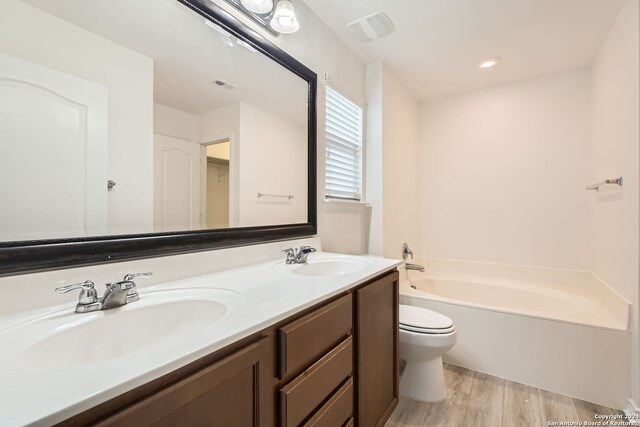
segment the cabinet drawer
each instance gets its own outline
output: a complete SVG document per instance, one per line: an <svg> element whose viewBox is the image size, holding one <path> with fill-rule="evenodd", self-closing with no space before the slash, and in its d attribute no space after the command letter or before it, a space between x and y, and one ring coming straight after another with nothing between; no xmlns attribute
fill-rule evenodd
<svg viewBox="0 0 640 427"><path fill-rule="evenodd" d="M279 391L280 409L280 426L298 426L303 421L346 379L352 375L353 352L352 345L352 337L348 337L333 350L285 386Z"/></svg>
<svg viewBox="0 0 640 427"><path fill-rule="evenodd" d="M349 378L334 394L313 416L309 421L304 424L305 427L327 427L342 426L352 417L354 408L353 403L353 379Z"/></svg>
<svg viewBox="0 0 640 427"><path fill-rule="evenodd" d="M187 427L195 427L213 424L254 427L268 425L273 416L270 410L273 396L269 388L269 338L264 338L256 342L195 373L185 377L176 383L114 414L105 420L90 425L100 427L118 427L141 426L168 427L176 426Z"/></svg>
<svg viewBox="0 0 640 427"><path fill-rule="evenodd" d="M352 296L349 294L283 327L279 328L277 332L278 338L279 360L278 373L280 379L284 378L287 374L294 373L308 366L319 358L347 336L351 335L353 321L352 316Z"/></svg>

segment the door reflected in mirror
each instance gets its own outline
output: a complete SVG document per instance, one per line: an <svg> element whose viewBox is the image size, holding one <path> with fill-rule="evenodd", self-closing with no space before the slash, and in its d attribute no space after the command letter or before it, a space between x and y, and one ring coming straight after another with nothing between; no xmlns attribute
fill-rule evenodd
<svg viewBox="0 0 640 427"><path fill-rule="evenodd" d="M230 144L230 140L225 140L216 142L206 147L207 164L206 177L207 175L206 188L206 217L207 227L212 229L229 227L229 172Z"/></svg>
<svg viewBox="0 0 640 427"><path fill-rule="evenodd" d="M0 134L3 154L0 158L0 242L306 223L307 205L308 82L174 0L103 1L99 0L4 0L0 10Z"/></svg>

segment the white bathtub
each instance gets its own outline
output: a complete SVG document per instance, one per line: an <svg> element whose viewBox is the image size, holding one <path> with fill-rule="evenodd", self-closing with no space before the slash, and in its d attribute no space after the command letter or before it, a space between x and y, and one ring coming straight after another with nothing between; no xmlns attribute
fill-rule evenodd
<svg viewBox="0 0 640 427"><path fill-rule="evenodd" d="M458 332L458 342L445 358L448 362L482 372L619 409L624 408L630 395L631 357L630 334L628 328L630 305L595 276L585 272L430 259L416 260L427 268L425 273L410 271L400 287L402 303L425 307L452 317Z"/></svg>

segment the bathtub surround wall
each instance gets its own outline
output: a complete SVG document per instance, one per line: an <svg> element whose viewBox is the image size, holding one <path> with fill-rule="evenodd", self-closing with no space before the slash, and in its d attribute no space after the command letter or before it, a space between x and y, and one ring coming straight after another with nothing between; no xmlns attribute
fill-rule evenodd
<svg viewBox="0 0 640 427"><path fill-rule="evenodd" d="M640 370L637 363L640 357L639 323L638 312L639 307L638 278L639 243L638 232L639 202L640 112L639 101L640 62L639 44L640 34L639 29L640 13L637 0L626 0L618 18L598 54L592 68L591 88L593 125L590 129L593 133L588 174L590 182L595 182L608 178L624 176L624 186L605 188L588 198L588 209L593 215L589 235L592 244L591 251L590 270L600 277L634 305L632 325L633 329L633 366L632 397L636 405L640 403Z"/></svg>
<svg viewBox="0 0 640 427"><path fill-rule="evenodd" d="M367 65L367 136L366 157L367 161L366 188L367 201L373 206L369 253L397 259L401 256L402 243L406 242L413 248L418 248L418 160L415 154L418 150L418 104L411 94L384 63L378 62Z"/></svg>
<svg viewBox="0 0 640 427"><path fill-rule="evenodd" d="M153 163L153 113L151 101L153 97L153 61L149 58L16 0L5 0L0 7L0 53L8 55L106 86L108 91L108 137L109 141L108 166L109 179L117 181L117 191L110 192L108 200L108 225L110 230L135 229L153 231L153 191L152 187Z"/></svg>
<svg viewBox="0 0 640 427"><path fill-rule="evenodd" d="M588 70L578 70L424 102L421 106L420 187L421 254L429 257L587 270L590 258L589 217L588 203L593 194L583 190L589 182L587 166L590 131L590 75Z"/></svg>

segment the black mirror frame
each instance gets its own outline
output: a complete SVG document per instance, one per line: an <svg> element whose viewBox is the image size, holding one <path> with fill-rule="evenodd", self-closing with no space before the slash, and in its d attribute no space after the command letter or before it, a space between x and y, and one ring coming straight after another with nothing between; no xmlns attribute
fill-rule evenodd
<svg viewBox="0 0 640 427"><path fill-rule="evenodd" d="M311 70L250 28L246 26L231 14L209 0L176 0L246 42L265 55L308 82L308 160L307 223L223 229L122 235L50 240L16 241L0 243L0 276L4 276L91 265L203 251L312 236L317 233L317 191L316 156L317 138L316 109L317 75Z"/></svg>

